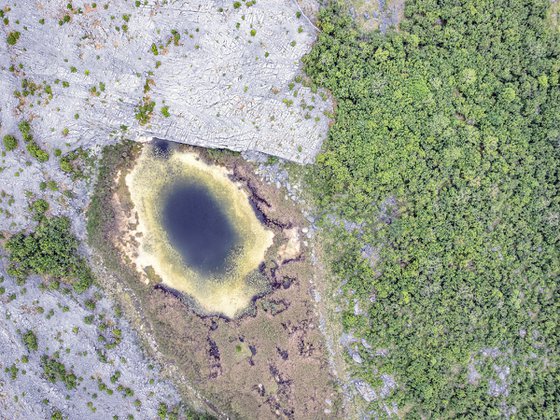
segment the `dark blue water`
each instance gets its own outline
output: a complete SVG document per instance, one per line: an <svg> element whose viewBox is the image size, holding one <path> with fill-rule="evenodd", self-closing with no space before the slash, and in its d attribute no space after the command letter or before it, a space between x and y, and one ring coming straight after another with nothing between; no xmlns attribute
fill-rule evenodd
<svg viewBox="0 0 560 420"><path fill-rule="evenodd" d="M155 156L159 158L168 159L171 153L171 146L172 146L170 142L162 139L154 138L152 142L153 149L152 149Z"/></svg>
<svg viewBox="0 0 560 420"><path fill-rule="evenodd" d="M172 244L181 254L185 264L204 274L217 274L225 272L227 268L228 257L237 243L238 238L234 228L219 203L204 186L187 183L177 183L165 197L163 205L163 224Z"/></svg>

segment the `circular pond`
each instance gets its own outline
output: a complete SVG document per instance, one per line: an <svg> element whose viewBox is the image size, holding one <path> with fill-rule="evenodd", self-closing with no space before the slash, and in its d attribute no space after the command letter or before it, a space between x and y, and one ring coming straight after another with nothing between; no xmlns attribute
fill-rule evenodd
<svg viewBox="0 0 560 420"><path fill-rule="evenodd" d="M266 279L259 274L258 267L272 243L273 233L262 225L251 206L246 192L235 182L231 181L225 168L206 164L195 153L182 151L178 148L165 146L162 154L162 144L160 140L155 144L147 144L126 179L126 184L135 213L137 247L133 259L139 269L153 274L167 286L182 292L191 299L197 308L208 314L220 314L233 318L249 306L253 297L265 291L267 287Z"/></svg>

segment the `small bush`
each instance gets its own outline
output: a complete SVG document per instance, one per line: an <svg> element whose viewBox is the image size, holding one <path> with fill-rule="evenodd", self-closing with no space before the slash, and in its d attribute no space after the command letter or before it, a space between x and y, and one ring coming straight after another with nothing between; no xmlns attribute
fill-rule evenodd
<svg viewBox="0 0 560 420"><path fill-rule="evenodd" d="M51 414L51 420L63 420L63 416L61 412L57 410Z"/></svg>
<svg viewBox="0 0 560 420"><path fill-rule="evenodd" d="M136 107L136 111L135 116L138 121L140 125L146 125L150 121L155 105L154 101L144 101Z"/></svg>
<svg viewBox="0 0 560 420"><path fill-rule="evenodd" d="M19 370L15 364L13 364L9 367L5 367L5 372L10 374L10 378L13 380L17 379L18 374Z"/></svg>
<svg viewBox="0 0 560 420"><path fill-rule="evenodd" d="M31 156L38 160L40 162L45 162L49 160L49 154L38 146L36 142L30 142L26 147Z"/></svg>
<svg viewBox="0 0 560 420"><path fill-rule="evenodd" d="M110 378L111 383L115 384L119 379L121 375L121 373L120 371L116 371Z"/></svg>
<svg viewBox="0 0 560 420"><path fill-rule="evenodd" d="M34 332L30 330L28 330L23 336L23 340L29 352L30 351L37 351L38 349L38 341L36 336Z"/></svg>
<svg viewBox="0 0 560 420"><path fill-rule="evenodd" d="M18 145L18 141L17 140L14 136L10 135L5 135L3 138L3 143L6 150L7 151L12 151L16 149Z"/></svg>
<svg viewBox="0 0 560 420"><path fill-rule="evenodd" d="M25 142L29 142L29 141L33 140L33 138L31 132L31 127L29 122L25 120L23 120L18 124L18 128Z"/></svg>
<svg viewBox="0 0 560 420"><path fill-rule="evenodd" d="M12 46L16 44L20 37L20 32L14 31L12 32L10 32L7 37L7 41L8 45Z"/></svg>
<svg viewBox="0 0 560 420"><path fill-rule="evenodd" d="M171 33L173 37L173 42L175 46L178 46L180 41L180 33L176 30L172 30Z"/></svg>

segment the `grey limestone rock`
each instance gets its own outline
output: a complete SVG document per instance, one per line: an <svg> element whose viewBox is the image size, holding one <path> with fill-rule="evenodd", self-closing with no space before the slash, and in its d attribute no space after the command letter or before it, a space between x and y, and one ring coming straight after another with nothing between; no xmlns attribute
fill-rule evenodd
<svg viewBox="0 0 560 420"><path fill-rule="evenodd" d="M155 0L98 2L50 0L19 0L2 9L8 24L0 24L0 135L13 134L20 138L20 147L0 159L0 189L9 194L0 207L12 203L9 216L0 217L0 230L16 230L30 223L24 212L30 197L42 197L39 182L50 179L71 188L77 198L67 207L50 200L53 212L70 214L87 202L88 185L71 185L69 178L60 171L55 151L63 154L81 147L96 153L104 146L126 138L143 142L155 137L197 146L263 153L302 163L313 163L328 129L329 121L325 113L333 108L324 92L315 92L301 83L301 58L309 51L317 31L305 15L297 16L300 6L293 0L259 0L249 7L244 3L236 9L230 0ZM23 120L30 121L35 142L50 154L49 162L40 163L28 155L16 125ZM8 34L19 31L20 37L14 45L7 44ZM310 10L311 0L306 0L304 10Z"/></svg>

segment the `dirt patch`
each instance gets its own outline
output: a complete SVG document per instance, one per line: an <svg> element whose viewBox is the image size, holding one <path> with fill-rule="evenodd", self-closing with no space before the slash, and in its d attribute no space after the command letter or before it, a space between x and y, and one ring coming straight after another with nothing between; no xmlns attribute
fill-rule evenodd
<svg viewBox="0 0 560 420"><path fill-rule="evenodd" d="M404 16L404 6L405 0L350 0L350 11L352 15L361 28L366 32L378 30L384 33L390 28L398 29L399 23Z"/></svg>
<svg viewBox="0 0 560 420"><path fill-rule="evenodd" d="M560 30L560 0L551 0L550 7L547 14L547 20L552 29L559 30Z"/></svg>
<svg viewBox="0 0 560 420"><path fill-rule="evenodd" d="M278 255L281 262L294 259L300 255L301 249L301 245L298 228L293 228L289 229L285 229L284 232L287 241L279 247Z"/></svg>
<svg viewBox="0 0 560 420"><path fill-rule="evenodd" d="M155 348L166 365L172 378L186 382L185 395L190 399L194 393L203 401L207 411L222 417L243 418L335 418L341 415L341 399L331 373L324 337L320 330L318 313L310 292L313 273L313 263L309 249L299 239L307 223L296 205L274 186L263 183L255 174L255 168L234 153L199 150L201 157L209 163L218 163L231 169L231 178L243 185L259 218L276 233L273 245L258 270L268 281L268 292L254 299L250 310L238 319L232 320L217 316L199 316L187 297L161 284L145 284L139 281L135 271L121 261L111 239L115 233L115 217L105 218L100 230L95 232L89 239L107 264L117 264L119 269L112 269L133 296L126 307L130 317L142 320L140 334ZM114 162L102 172L95 197L98 201L96 209L115 215L115 210L111 205L113 195L119 193L117 185L110 181L119 169L123 169L123 163ZM127 159L124 166L132 164Z"/></svg>

